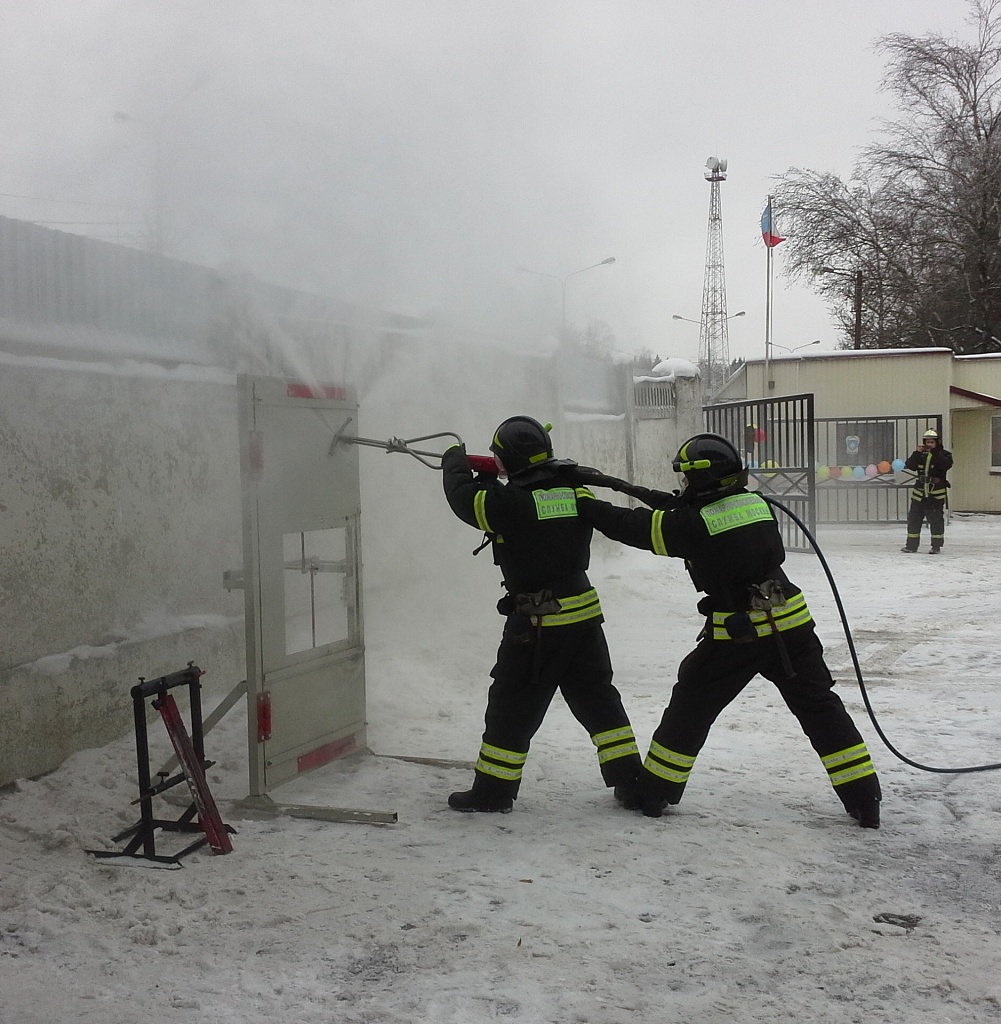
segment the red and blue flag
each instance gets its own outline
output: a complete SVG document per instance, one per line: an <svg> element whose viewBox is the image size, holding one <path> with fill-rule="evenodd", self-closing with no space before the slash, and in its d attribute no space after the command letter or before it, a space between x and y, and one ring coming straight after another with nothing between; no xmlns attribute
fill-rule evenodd
<svg viewBox="0 0 1001 1024"><path fill-rule="evenodd" d="M763 211L761 218L761 228L762 236L765 244L768 248L772 248L787 239L778 235L774 230L771 204L770 200Z"/></svg>

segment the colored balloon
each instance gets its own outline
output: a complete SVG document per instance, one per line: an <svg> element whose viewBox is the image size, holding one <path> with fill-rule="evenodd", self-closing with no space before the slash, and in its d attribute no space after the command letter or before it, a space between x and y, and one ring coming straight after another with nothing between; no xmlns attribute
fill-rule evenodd
<svg viewBox="0 0 1001 1024"><path fill-rule="evenodd" d="M881 460L877 465L877 469L880 474L885 474L891 472L891 463L886 460Z"/></svg>
<svg viewBox="0 0 1001 1024"><path fill-rule="evenodd" d="M852 470L852 475L854 479L865 479L866 475L866 471L864 467L860 465L856 465Z"/></svg>
<svg viewBox="0 0 1001 1024"><path fill-rule="evenodd" d="M872 478L878 475L879 471L875 464L870 464L865 467L865 477Z"/></svg>
<svg viewBox="0 0 1001 1024"><path fill-rule="evenodd" d="M899 458L895 458L891 463L891 467L892 471L896 473L901 472L904 468L904 460Z"/></svg>
<svg viewBox="0 0 1001 1024"><path fill-rule="evenodd" d="M842 468L838 466L830 466L829 469L829 477L832 479L839 479L842 474Z"/></svg>
<svg viewBox="0 0 1001 1024"><path fill-rule="evenodd" d="M851 479L853 475L853 467L849 466L841 466L841 479Z"/></svg>
<svg viewBox="0 0 1001 1024"><path fill-rule="evenodd" d="M830 468L826 465L821 465L817 467L816 474L818 480L827 480L830 476Z"/></svg>
<svg viewBox="0 0 1001 1024"><path fill-rule="evenodd" d="M762 468L768 468L777 467L777 463L773 460L765 460L761 465ZM764 473L763 475L767 480L772 478L777 474L771 473Z"/></svg>

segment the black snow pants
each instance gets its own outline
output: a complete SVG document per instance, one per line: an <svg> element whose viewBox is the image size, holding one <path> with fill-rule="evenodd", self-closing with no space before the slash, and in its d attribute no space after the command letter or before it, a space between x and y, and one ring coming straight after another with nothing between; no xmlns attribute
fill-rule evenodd
<svg viewBox="0 0 1001 1024"><path fill-rule="evenodd" d="M532 738L540 727L556 691L560 691L574 717L586 729L596 748L600 771L607 787L634 780L642 765L630 721L612 679L613 672L602 624L580 627L534 627L529 619L513 616L508 618L491 677L481 749L476 771L476 786L515 798Z"/></svg>
<svg viewBox="0 0 1001 1024"><path fill-rule="evenodd" d="M682 661L670 701L655 732L646 764L656 777L655 786L670 803L679 803L691 770L715 720L757 673L774 683L822 762L838 796L849 812L859 800L880 796L879 783L861 735L838 696L833 691L834 682L823 656L823 647L812 624L783 632L782 637L794 672L788 676L774 635L744 643L705 638ZM773 765L762 765L759 775L766 789Z"/></svg>

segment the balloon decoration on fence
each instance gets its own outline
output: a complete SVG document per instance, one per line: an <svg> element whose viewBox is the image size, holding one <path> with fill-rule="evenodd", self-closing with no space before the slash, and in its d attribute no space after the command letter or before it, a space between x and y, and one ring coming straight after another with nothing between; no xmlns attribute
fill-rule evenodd
<svg viewBox="0 0 1001 1024"><path fill-rule="evenodd" d="M879 477L887 477L901 472L904 468L904 459L894 457L893 461L885 459L866 465L843 466L829 465L815 465L815 475L818 482L833 480L854 481L879 481ZM776 464L766 461L761 465L770 467Z"/></svg>

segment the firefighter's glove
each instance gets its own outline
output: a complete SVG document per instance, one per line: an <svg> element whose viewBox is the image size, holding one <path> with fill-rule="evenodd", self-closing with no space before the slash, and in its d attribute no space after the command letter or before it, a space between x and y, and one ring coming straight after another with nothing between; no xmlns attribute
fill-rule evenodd
<svg viewBox="0 0 1001 1024"><path fill-rule="evenodd" d="M465 445L461 443L457 443L448 448L441 456L441 460L443 468L447 463L458 462L465 465L468 469L469 464L467 455Z"/></svg>

